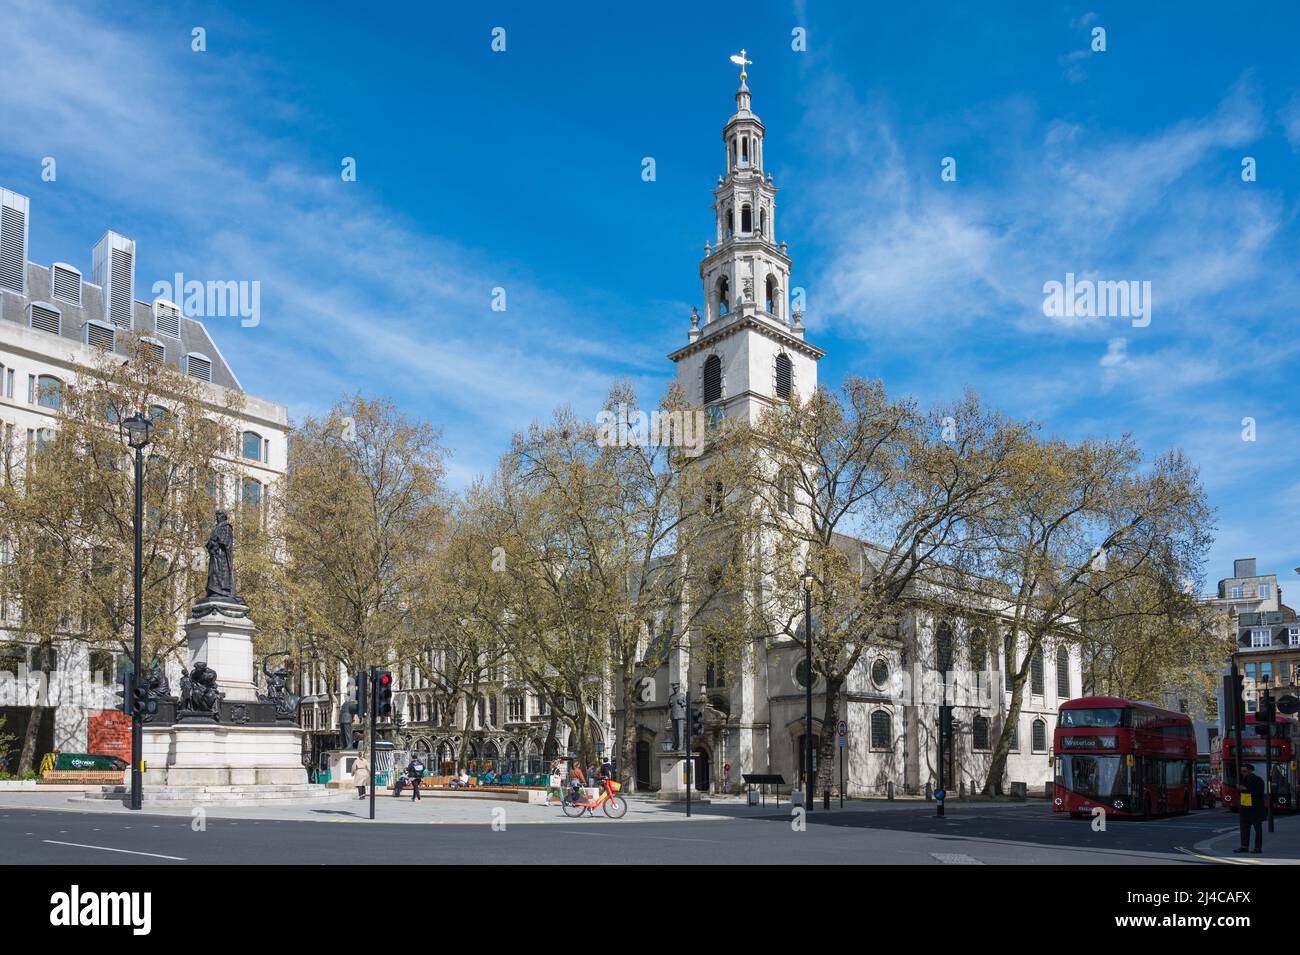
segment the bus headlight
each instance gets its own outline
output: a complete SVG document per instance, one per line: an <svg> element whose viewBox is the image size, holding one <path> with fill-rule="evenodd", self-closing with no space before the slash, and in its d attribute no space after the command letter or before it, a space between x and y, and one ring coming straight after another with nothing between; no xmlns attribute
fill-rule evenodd
<svg viewBox="0 0 1300 955"><path fill-rule="evenodd" d="M1113 801L1113 807L1116 809L1124 809L1124 801L1121 799L1117 799Z"/></svg>
<svg viewBox="0 0 1300 955"><path fill-rule="evenodd" d="M1054 804L1058 806L1063 805L1063 799L1057 796L1054 800Z"/></svg>

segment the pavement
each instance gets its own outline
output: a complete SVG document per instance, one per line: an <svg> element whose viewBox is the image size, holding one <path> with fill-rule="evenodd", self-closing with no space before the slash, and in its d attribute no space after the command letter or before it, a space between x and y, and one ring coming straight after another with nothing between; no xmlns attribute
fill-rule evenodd
<svg viewBox="0 0 1300 955"><path fill-rule="evenodd" d="M1240 830L1237 816L1224 811L1224 815L1231 821L1227 829L1195 845L1193 850L1226 863L1241 865L1300 865L1300 818L1293 814L1275 815L1273 832L1269 832L1267 821L1263 828L1263 854L1238 854L1233 851L1239 844Z"/></svg>
<svg viewBox="0 0 1300 955"><path fill-rule="evenodd" d="M0 794L0 863L100 864L249 863L494 863L532 861L584 864L593 860L645 864L881 863L938 865L1049 864L1162 865L1240 863L1230 852L1236 837L1236 817L1220 809L1146 822L1110 821L1104 830L1093 829L1093 822L1052 813L1045 803L949 802L945 817L936 817L934 804L915 800L852 802L799 817L788 804L751 807L741 801L721 800L699 808L687 820L684 805L631 797L627 817L566 819L557 808L513 803L379 797L376 822L367 820L368 801L323 805L236 807L209 806L133 813L116 804L95 808L44 794ZM1266 839L1267 855L1250 857L1246 864L1300 862L1300 819L1286 816Z"/></svg>

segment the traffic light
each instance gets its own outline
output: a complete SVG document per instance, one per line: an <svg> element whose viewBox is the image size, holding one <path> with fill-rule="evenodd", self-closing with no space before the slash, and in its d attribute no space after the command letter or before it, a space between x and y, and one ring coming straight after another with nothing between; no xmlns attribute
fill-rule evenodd
<svg viewBox="0 0 1300 955"><path fill-rule="evenodd" d="M157 701L150 696L149 688L146 684L140 683L133 686L132 700L133 714L141 717L154 714L157 710Z"/></svg>
<svg viewBox="0 0 1300 955"><path fill-rule="evenodd" d="M1226 728L1230 732L1238 728L1244 728L1246 723L1245 716L1244 681L1240 673L1233 675L1225 675L1223 679L1224 715Z"/></svg>
<svg viewBox="0 0 1300 955"><path fill-rule="evenodd" d="M1256 716L1256 722L1270 724L1276 721L1276 703L1271 693L1265 690L1260 700Z"/></svg>
<svg viewBox="0 0 1300 955"><path fill-rule="evenodd" d="M357 707L355 712L360 715L368 717L369 713L367 703L367 689L369 681L369 674L363 672L354 676L354 689L353 694Z"/></svg>
<svg viewBox="0 0 1300 955"><path fill-rule="evenodd" d="M116 708L126 715L131 715L133 711L132 704L132 686L131 671L123 670L119 676L120 689L115 691L115 695L121 698Z"/></svg>
<svg viewBox="0 0 1300 955"><path fill-rule="evenodd" d="M704 730L704 713L702 707L692 707L691 714L691 736L703 736Z"/></svg>
<svg viewBox="0 0 1300 955"><path fill-rule="evenodd" d="M380 718L390 717L393 711L392 700L393 679L391 671L377 671L375 677L376 715Z"/></svg>
<svg viewBox="0 0 1300 955"><path fill-rule="evenodd" d="M952 738L953 728L953 705L940 705L939 711L940 721L940 731L943 737L948 738Z"/></svg>

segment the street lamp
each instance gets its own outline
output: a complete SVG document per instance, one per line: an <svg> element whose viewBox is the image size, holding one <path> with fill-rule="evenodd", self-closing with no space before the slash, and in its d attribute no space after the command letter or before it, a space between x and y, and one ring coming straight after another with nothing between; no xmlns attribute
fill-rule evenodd
<svg viewBox="0 0 1300 955"><path fill-rule="evenodd" d="M132 724L132 754L130 810L142 810L142 726L143 714L135 698L136 685L141 676L142 662L142 594L143 450L149 443L153 422L147 417L137 412L123 422L128 444L135 451L134 468L134 511L133 515L134 545L133 590L134 601L133 632Z"/></svg>
<svg viewBox="0 0 1300 955"><path fill-rule="evenodd" d="M815 782L813 774L812 725L812 692L813 674L811 625L813 584L819 580L812 571L806 568L800 575L799 580L804 593L805 609L805 671L804 675L806 712L805 717L804 752L805 800L805 811L812 811L813 806Z"/></svg>

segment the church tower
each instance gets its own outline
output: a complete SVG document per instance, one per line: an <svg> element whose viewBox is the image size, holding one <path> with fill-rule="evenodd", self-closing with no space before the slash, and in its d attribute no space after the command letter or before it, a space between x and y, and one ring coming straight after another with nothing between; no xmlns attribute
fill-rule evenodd
<svg viewBox="0 0 1300 955"><path fill-rule="evenodd" d="M715 238L706 244L699 271L703 287L703 317L697 308L692 313L687 345L667 356L677 365L678 381L688 401L703 403L714 418L724 415L756 421L763 408L796 395L806 398L816 387L817 363L826 353L805 340L802 316L789 308L791 263L786 244L776 242L776 187L765 169L765 126L752 109L742 50L740 86L735 95L736 109L722 131L726 167L714 190Z"/></svg>

